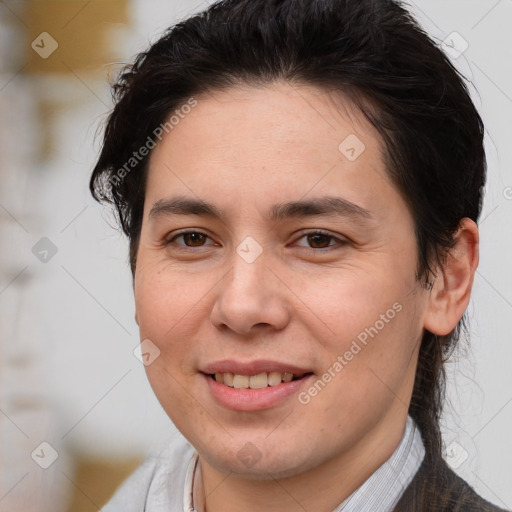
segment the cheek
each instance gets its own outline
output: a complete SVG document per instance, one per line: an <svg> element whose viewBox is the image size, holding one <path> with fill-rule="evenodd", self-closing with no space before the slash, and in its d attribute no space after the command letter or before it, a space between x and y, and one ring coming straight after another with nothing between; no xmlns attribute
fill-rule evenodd
<svg viewBox="0 0 512 512"><path fill-rule="evenodd" d="M356 426L361 425L373 424L391 408L394 402L399 408L408 402L411 385L414 377L416 360L413 356L421 335L417 320L414 316L414 308L404 304L402 310L395 302L395 308L385 309L384 314L387 321L378 319L361 328L353 328L353 336L341 337L328 346L328 354L325 359L324 371L300 397L302 416L314 425L320 424L335 437L339 431L345 432L349 440L358 435Z"/></svg>
<svg viewBox="0 0 512 512"><path fill-rule="evenodd" d="M141 338L155 336L155 342L163 344L166 338L166 334L173 335L180 331L186 323L187 316L193 314L194 305L198 303L205 292L194 277L188 279L180 272L163 268L159 265L146 265L143 271L138 272L136 276L134 293L136 309L140 328Z"/></svg>
<svg viewBox="0 0 512 512"><path fill-rule="evenodd" d="M412 355L418 345L423 330L421 321L423 308L423 299L414 276L414 267L411 260L407 266L399 266L392 261L381 260L381 265L368 269L344 273L343 278L319 280L314 287L310 284L312 280L308 280L308 286L304 288L304 297L308 297L313 310L321 312L313 324L318 328L313 335L322 345L325 380L338 382L329 388L338 390L329 399L356 407L358 402L365 403L364 396L372 396L377 402L382 395L389 395L389 389L396 391L402 384L403 379L413 371L414 359Z"/></svg>
<svg viewBox="0 0 512 512"><path fill-rule="evenodd" d="M140 333L140 338L143 344L148 340L156 347L154 350L158 355L151 363L145 366L147 377L155 395L173 422L179 428L185 426L188 417L202 414L202 410L194 402L189 393L183 392L190 387L190 378L194 376L191 349L191 343L197 330L197 322L196 318L198 303L201 297L199 293L194 293L194 287L184 286L184 279L178 272L151 272L147 265L145 271L137 276L134 293Z"/></svg>
<svg viewBox="0 0 512 512"><path fill-rule="evenodd" d="M323 339L328 344L334 344L334 349L341 339L346 342L356 338L361 333L364 342L366 328L373 332L376 322L378 331L389 332L391 328L397 328L403 324L395 321L398 309L403 310L408 303L416 300L414 292L416 287L413 270L407 271L397 269L381 260L380 264L369 267L355 266L337 269L331 271L308 276L300 284L298 297L301 301L296 301L295 312L303 311L302 320L306 321L306 313L310 319L309 327L316 326L319 340ZM415 312L408 311L407 317ZM401 317L407 316L402 313Z"/></svg>
<svg viewBox="0 0 512 512"><path fill-rule="evenodd" d="M169 272L164 276L147 272L137 279L135 289L135 304L139 322L140 338L143 344L149 339L150 345L158 356L150 365L145 366L148 379L155 393L165 410L181 410L178 398L187 384L186 379L194 374L191 345L197 334L197 312L199 296L185 286L179 276Z"/></svg>

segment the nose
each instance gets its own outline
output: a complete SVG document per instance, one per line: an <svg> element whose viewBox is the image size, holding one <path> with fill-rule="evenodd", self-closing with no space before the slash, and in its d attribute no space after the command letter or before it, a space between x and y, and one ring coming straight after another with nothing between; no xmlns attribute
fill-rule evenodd
<svg viewBox="0 0 512 512"><path fill-rule="evenodd" d="M230 329L240 335L247 336L265 329L272 330L280 330L286 326L290 318L290 305L287 296L287 289L269 265L264 252L254 262L247 262L235 252L232 261L232 267L218 284L218 293L211 314L211 321L220 330Z"/></svg>

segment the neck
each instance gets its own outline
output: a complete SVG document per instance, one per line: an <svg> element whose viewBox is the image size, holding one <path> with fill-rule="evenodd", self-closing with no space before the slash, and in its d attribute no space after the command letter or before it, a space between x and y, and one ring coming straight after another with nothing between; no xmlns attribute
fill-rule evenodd
<svg viewBox="0 0 512 512"><path fill-rule="evenodd" d="M258 512L262 510L279 510L283 512L295 512L299 510L314 510L318 512L330 512L364 483L383 463L389 459L400 443L404 433L407 412L403 410L389 410L388 421L381 422L358 443L347 450L312 470L283 479L251 480L240 477L233 473L226 474L218 470L200 458L200 477L206 499L196 505L197 510L203 512L235 512L241 510L248 512Z"/></svg>

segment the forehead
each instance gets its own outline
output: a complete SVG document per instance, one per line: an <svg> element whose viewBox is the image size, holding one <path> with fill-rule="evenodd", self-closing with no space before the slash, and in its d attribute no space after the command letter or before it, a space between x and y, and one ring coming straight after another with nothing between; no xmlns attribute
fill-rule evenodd
<svg viewBox="0 0 512 512"><path fill-rule="evenodd" d="M316 148L317 153L339 151L339 144L351 135L363 140L368 149L381 144L381 136L349 98L340 92L332 92L308 85L302 85L285 82L275 82L261 87L240 86L207 93L194 97L195 106L190 108L184 103L167 116L172 122L164 136L165 140L153 154L158 154L165 145L182 143L200 150L199 144L213 143L218 147L233 149L228 155L243 158L244 154L235 150L249 147L255 151L261 144L267 144L265 149L270 150L273 146L280 151L293 149L294 153L302 155Z"/></svg>
<svg viewBox="0 0 512 512"><path fill-rule="evenodd" d="M146 196L153 204L169 193L191 195L226 202L226 198L237 199L243 204L250 198L259 200L259 204L300 198L310 194L325 196L336 190L344 193L346 199L354 203L370 203L373 192L383 194L391 188L382 158L382 141L377 131L348 99L311 86L283 83L277 83L263 87L240 87L196 96L196 106L180 116L178 121L156 146L150 158Z"/></svg>

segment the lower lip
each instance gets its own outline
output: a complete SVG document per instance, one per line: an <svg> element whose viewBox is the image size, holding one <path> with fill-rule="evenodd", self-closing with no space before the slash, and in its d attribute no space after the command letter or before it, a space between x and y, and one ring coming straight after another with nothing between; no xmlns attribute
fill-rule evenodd
<svg viewBox="0 0 512 512"><path fill-rule="evenodd" d="M229 409L240 411L255 411L268 409L278 406L300 390L313 375L311 374L300 379L285 383L283 382L276 386L270 386L260 389L238 389L227 386L218 382L208 375L202 374L206 380L210 390L215 399L223 406Z"/></svg>

